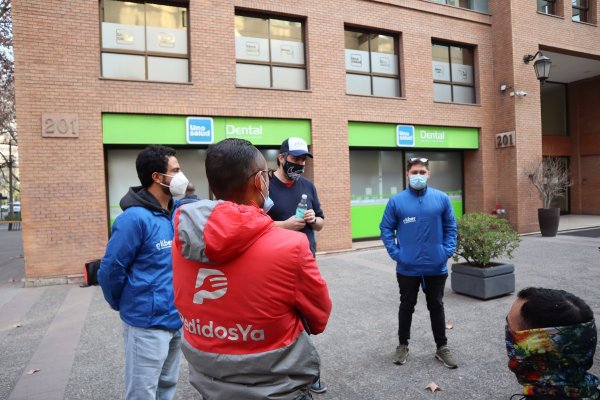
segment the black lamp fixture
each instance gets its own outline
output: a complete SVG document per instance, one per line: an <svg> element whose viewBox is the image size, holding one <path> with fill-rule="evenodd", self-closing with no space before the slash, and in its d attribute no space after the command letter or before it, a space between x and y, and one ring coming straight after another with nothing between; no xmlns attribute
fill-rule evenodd
<svg viewBox="0 0 600 400"><path fill-rule="evenodd" d="M543 55L543 54L540 50L533 55L529 54L525 54L523 58L524 63L527 64L534 59L539 55L538 59L534 62L534 68L538 79L541 83L543 85L548 78L550 73L551 63L552 63L551 59Z"/></svg>

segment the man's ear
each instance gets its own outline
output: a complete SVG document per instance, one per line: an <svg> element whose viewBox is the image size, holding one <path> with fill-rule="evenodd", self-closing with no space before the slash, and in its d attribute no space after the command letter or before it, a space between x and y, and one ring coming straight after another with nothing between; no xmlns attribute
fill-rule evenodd
<svg viewBox="0 0 600 400"><path fill-rule="evenodd" d="M259 189L261 192L264 188L263 187L264 183L262 182L263 180L261 176L261 175L260 171L259 173L255 174L253 178L252 184L253 188Z"/></svg>

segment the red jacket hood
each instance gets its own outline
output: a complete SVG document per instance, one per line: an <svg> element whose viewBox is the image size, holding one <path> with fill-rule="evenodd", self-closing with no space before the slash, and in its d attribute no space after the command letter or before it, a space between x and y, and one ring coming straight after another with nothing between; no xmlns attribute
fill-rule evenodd
<svg viewBox="0 0 600 400"><path fill-rule="evenodd" d="M182 255L189 260L219 264L223 264L238 257L262 235L275 226L272 219L261 210L255 206L242 205L226 201L218 201L202 200L202 201L186 204L180 207L176 215L177 233L182 244Z"/></svg>

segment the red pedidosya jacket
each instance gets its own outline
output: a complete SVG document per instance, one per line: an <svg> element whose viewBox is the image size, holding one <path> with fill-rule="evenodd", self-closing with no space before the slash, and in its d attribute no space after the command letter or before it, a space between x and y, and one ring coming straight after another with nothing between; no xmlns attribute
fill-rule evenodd
<svg viewBox="0 0 600 400"><path fill-rule="evenodd" d="M257 207L236 204L231 202L203 200L179 207L175 219L175 236L173 244L173 282L175 294L175 304L183 321L185 342L198 351L218 354L241 355L267 352L292 345L304 330L300 316L304 316L312 334L324 332L332 306L327 286L321 275L304 234L275 227L270 217Z"/></svg>

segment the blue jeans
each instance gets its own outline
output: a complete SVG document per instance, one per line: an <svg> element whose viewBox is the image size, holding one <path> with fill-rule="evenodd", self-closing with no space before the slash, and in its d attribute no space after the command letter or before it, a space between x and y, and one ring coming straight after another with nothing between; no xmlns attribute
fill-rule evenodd
<svg viewBox="0 0 600 400"><path fill-rule="evenodd" d="M130 400L147 400L151 399L164 400L170 400L174 398L179 375L181 353L180 349L181 341L181 330L172 331L157 329L148 329L136 327L123 323L123 334L125 346L125 399Z"/></svg>

